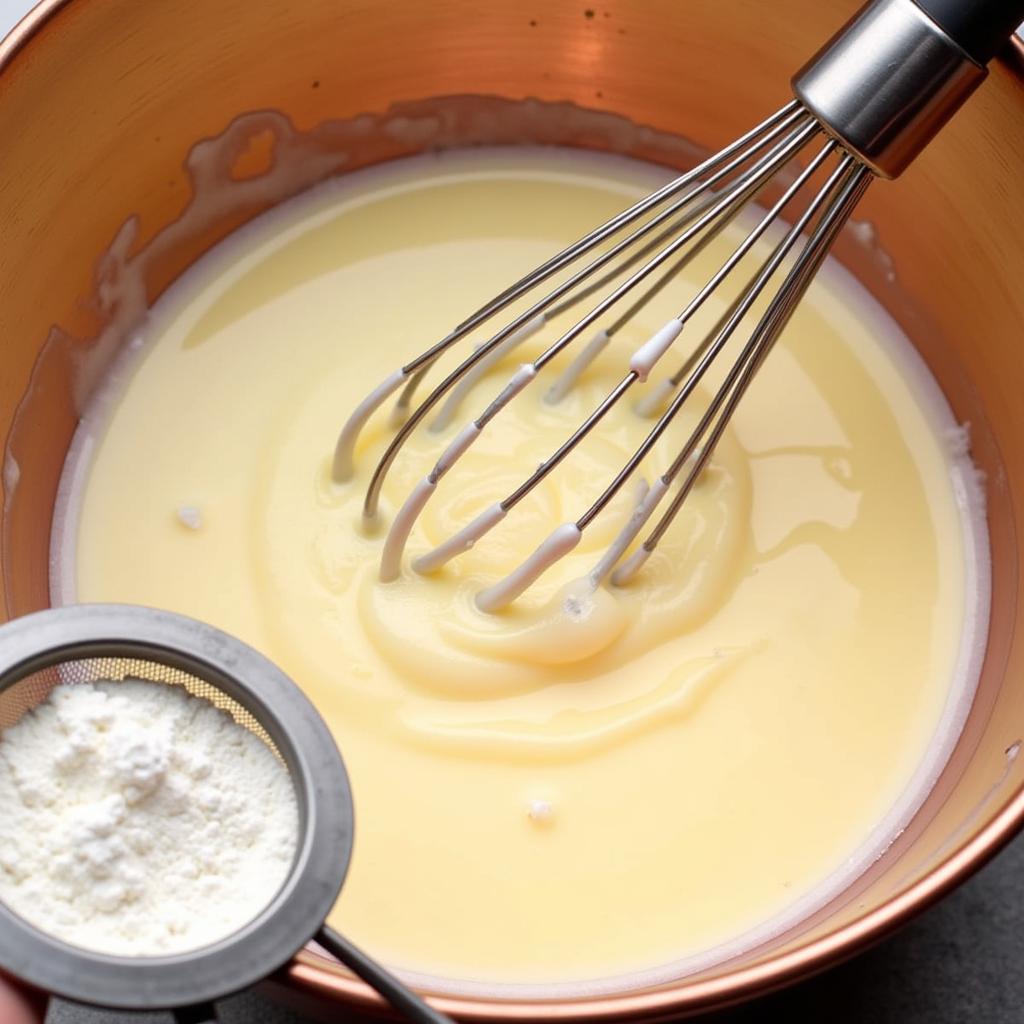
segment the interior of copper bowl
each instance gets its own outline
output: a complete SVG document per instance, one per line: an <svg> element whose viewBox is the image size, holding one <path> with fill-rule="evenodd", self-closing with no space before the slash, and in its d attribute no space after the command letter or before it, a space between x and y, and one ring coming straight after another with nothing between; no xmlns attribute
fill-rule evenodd
<svg viewBox="0 0 1024 1024"><path fill-rule="evenodd" d="M514 141L522 128L508 101L537 100L548 115L531 123L542 141L618 149L671 163L673 134L716 149L788 99L788 78L857 6L846 0L782 0L778 3L652 0L558 0L529 7L515 0L358 3L346 0L264 1L182 0L174 5L59 0L47 3L0 50L0 133L5 151L0 166L0 330L5 368L0 380L0 432L5 440L1 612L7 617L47 606L49 533L57 481L82 399L82 367L95 363L98 340L131 323L202 251L263 209L280 191L265 186L286 148L312 182L330 173L410 153L448 127L451 141ZM970 422L974 459L985 475L993 561L993 601L989 643L976 702L948 769L913 824L851 891L796 929L730 964L657 990L568 1004L525 1004L445 999L438 1004L458 1014L489 1018L665 1014L723 1004L807 973L879 936L967 874L1012 835L1024 813L1024 760L1014 757L1024 729L1024 613L1017 602L1024 497L1024 288L1024 199L1018 170L1024 160L1024 61L1011 50L976 97L900 182L873 187L857 217L870 221L893 267L847 237L837 251L914 339L961 420ZM184 161L196 140L217 137L228 155L223 174L248 179L216 214L173 228L203 183ZM285 984L320 1000L371 1001L368 990L309 953L300 956ZM132 302L104 303L104 289L128 268L138 270L143 287ZM415 131L416 119L440 116L431 133ZM622 130L617 115L656 131ZM580 117L563 103L599 113Z"/></svg>

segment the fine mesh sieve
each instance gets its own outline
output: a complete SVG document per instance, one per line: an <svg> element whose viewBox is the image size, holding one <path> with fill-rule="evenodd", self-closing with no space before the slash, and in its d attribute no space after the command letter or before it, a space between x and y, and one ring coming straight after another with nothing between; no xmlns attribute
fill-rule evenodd
<svg viewBox="0 0 1024 1024"><path fill-rule="evenodd" d="M217 1020L212 1002L257 982L282 966L313 938L407 1016L424 1024L448 1021L324 923L345 879L353 842L353 809L347 773L331 734L310 702L283 672L252 648L204 623L163 611L128 605L96 604L70 606L33 614L0 626L0 732L44 701L57 685L142 680L181 688L212 703L261 740L288 769L298 802L299 822L295 856L289 874L274 898L236 933L203 948L174 955L127 957L98 953L71 945L44 933L0 903L0 968L44 990L82 1003L118 1009L173 1009L181 1023Z"/></svg>

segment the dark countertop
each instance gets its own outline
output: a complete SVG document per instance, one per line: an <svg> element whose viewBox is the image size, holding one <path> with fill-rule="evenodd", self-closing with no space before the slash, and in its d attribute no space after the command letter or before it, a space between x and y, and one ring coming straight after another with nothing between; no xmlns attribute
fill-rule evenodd
<svg viewBox="0 0 1024 1024"><path fill-rule="evenodd" d="M1024 1017L1024 835L969 882L882 945L841 966L786 991L732 1011L699 1019L716 1024L759 1024L763 1021L893 1024L1020 1024ZM277 1007L261 994L246 993L223 1002L219 1007L224 1024L301 1024L304 1019ZM46 1024L165 1024L170 1018L165 1015L116 1014L54 1004Z"/></svg>

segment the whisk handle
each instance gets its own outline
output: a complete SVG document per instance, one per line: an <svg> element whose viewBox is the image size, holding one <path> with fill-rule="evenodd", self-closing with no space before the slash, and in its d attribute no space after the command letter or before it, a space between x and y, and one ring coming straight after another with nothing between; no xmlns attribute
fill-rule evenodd
<svg viewBox="0 0 1024 1024"><path fill-rule="evenodd" d="M452 1024L452 1020L439 1011L435 1010L376 962L345 938L325 924L313 939L326 949L372 987L397 1010L415 1024Z"/></svg>
<svg viewBox="0 0 1024 1024"><path fill-rule="evenodd" d="M1024 2L1020 0L915 0L919 7L955 42L978 64L986 64L994 57L1024 20Z"/></svg>

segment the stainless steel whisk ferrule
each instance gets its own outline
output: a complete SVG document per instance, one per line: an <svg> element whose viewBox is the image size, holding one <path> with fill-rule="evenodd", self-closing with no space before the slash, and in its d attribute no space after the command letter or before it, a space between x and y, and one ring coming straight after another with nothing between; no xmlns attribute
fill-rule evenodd
<svg viewBox="0 0 1024 1024"><path fill-rule="evenodd" d="M587 333L588 339L548 388L543 400L557 405L623 326L670 283L689 260L774 185L782 190L721 266L674 317L636 349L621 380L567 439L519 486L411 565L420 574L432 573L476 544L570 455L637 383L646 383L693 318L760 240L768 240L776 223L784 228L761 267L742 287L714 328L695 343L676 370L648 389L634 409L653 422L645 438L592 503L575 520L561 524L516 569L475 596L480 610L493 613L508 605L580 541L584 531L638 471L762 295L769 300L687 440L653 483L642 482L633 513L586 577L592 587L625 584L650 557L692 491L738 405L864 192L875 177L895 178L904 171L986 77L986 65L1024 17L1024 0L875 0L866 6L792 79L795 99L735 142L567 247L487 303L440 341L388 377L359 404L339 434L333 464L334 479L341 483L353 477L355 445L370 416L398 391L390 422L397 430L370 475L362 512L367 525L378 519L382 484L408 437L434 413L428 430L447 432L471 390L497 363L560 314L601 296L536 358L519 366L481 413L456 430L445 450L397 511L384 541L379 577L386 582L398 578L412 528L444 477L506 406L531 387L553 360ZM439 358L481 326L570 268L575 268L477 346L416 405L416 390ZM675 484L676 490L643 542L629 554L629 548Z"/></svg>

